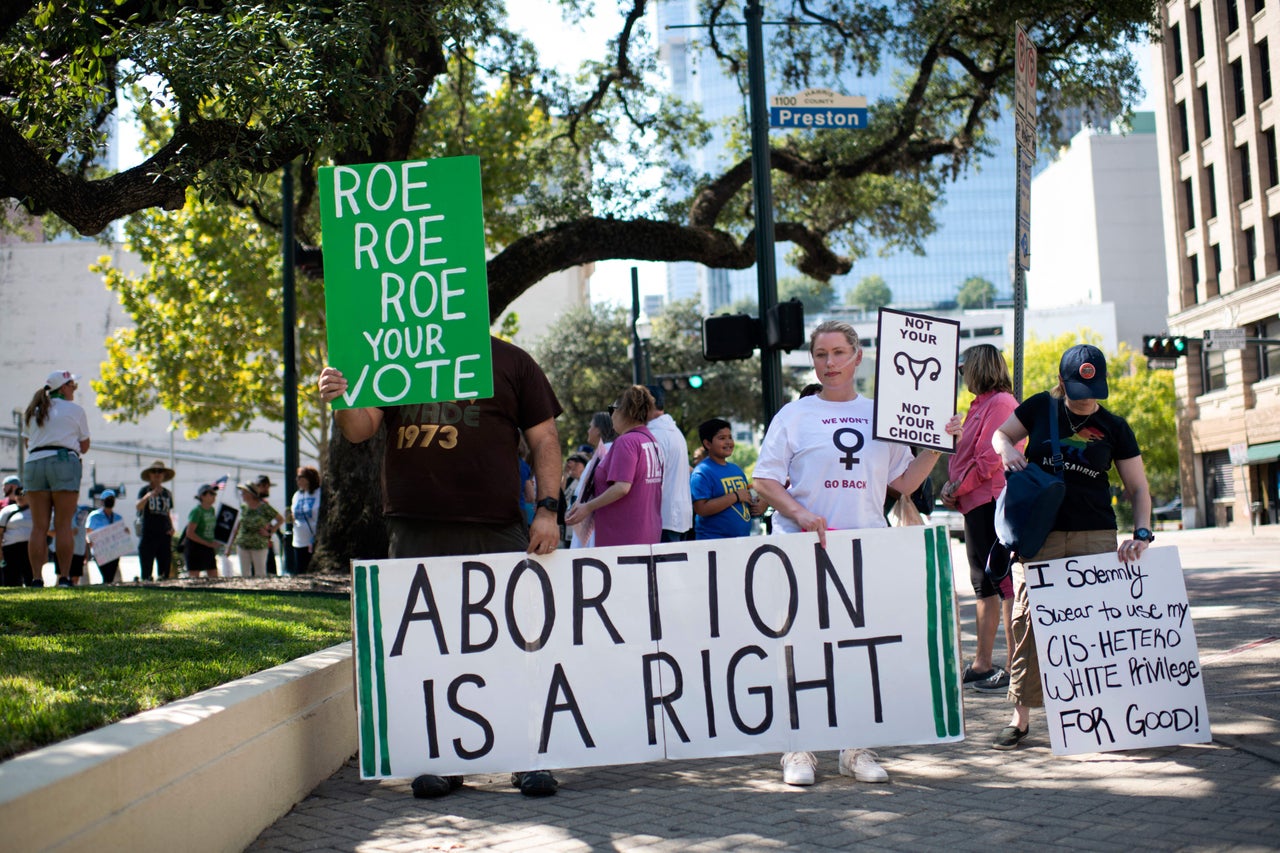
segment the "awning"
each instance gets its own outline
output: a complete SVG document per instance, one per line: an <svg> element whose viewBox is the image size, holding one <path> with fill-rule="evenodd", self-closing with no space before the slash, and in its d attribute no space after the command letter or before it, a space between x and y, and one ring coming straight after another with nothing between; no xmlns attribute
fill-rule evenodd
<svg viewBox="0 0 1280 853"><path fill-rule="evenodd" d="M1247 464L1266 463L1280 459L1280 441L1251 445L1247 449Z"/></svg>

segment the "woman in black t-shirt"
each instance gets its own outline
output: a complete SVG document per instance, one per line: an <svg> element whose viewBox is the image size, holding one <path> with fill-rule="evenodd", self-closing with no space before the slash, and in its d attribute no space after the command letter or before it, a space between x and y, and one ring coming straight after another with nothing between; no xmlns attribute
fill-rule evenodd
<svg viewBox="0 0 1280 853"><path fill-rule="evenodd" d="M1052 471L1049 417L1057 417L1066 493L1051 533L1036 556L1036 561L1107 552L1115 548L1120 560L1136 561L1153 539L1150 529L1151 498L1140 451L1132 430L1123 418L1104 409L1098 401L1108 396L1105 356L1092 345L1076 345L1065 351L1060 363L1058 386L1026 399L993 435L992 443L1007 470L1020 470L1033 463ZM1010 654L1010 681L1008 697L1015 705L1011 723L996 736L993 747L1002 750L1015 749L1029 732L1029 708L1043 706L1043 696L1023 566L1013 565L1015 596L1012 619L1014 646ZM1107 474L1114 463L1134 510L1135 533L1116 548L1117 527ZM1026 456L1016 445L1026 437Z"/></svg>

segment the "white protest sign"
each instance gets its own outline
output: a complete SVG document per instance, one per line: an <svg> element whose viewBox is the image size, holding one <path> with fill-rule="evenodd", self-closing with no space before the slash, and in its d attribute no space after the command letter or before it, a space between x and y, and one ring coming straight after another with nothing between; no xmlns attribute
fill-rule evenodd
<svg viewBox="0 0 1280 853"><path fill-rule="evenodd" d="M91 545L94 559L100 565L108 563L135 551L135 538L125 521L121 520L101 528L87 531L87 538Z"/></svg>
<svg viewBox="0 0 1280 853"><path fill-rule="evenodd" d="M517 554L354 563L353 606L362 778L446 775L630 763L661 759L956 741L963 739L956 622L946 530L940 527L830 532L825 552L812 534L561 551L540 560Z"/></svg>
<svg viewBox="0 0 1280 853"><path fill-rule="evenodd" d="M881 308L878 321L873 435L877 439L951 452L955 449L955 438L944 431L945 424L956 412L959 321Z"/></svg>
<svg viewBox="0 0 1280 853"><path fill-rule="evenodd" d="M1140 563L1121 563L1114 552L1027 564L1027 579L1032 621L1045 696L1046 714L1053 754L1062 755L1209 742L1211 733L1197 645L1177 548L1148 548Z"/></svg>

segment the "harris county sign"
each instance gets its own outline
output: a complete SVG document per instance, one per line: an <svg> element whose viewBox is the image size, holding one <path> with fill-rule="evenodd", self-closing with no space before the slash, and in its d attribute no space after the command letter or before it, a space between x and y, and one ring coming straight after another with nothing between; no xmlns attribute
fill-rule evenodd
<svg viewBox="0 0 1280 853"><path fill-rule="evenodd" d="M864 96L851 96L841 95L829 89L811 88L794 95L781 95L772 97L770 103L770 126L777 128L841 129L865 129L868 121L867 100Z"/></svg>

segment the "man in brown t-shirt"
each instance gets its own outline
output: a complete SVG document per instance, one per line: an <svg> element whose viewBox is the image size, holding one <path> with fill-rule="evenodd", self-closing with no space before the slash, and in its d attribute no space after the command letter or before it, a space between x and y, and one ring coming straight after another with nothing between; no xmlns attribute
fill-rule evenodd
<svg viewBox="0 0 1280 853"><path fill-rule="evenodd" d="M490 399L337 410L334 417L344 436L354 444L369 440L385 425L386 437L382 470L383 508L390 535L391 558L444 556L525 551L531 554L551 554L559 545L558 504L561 452L554 419L563 411L543 371L525 351L496 337L492 339L494 396ZM537 486L537 507L532 523L527 528L519 503L520 484L518 445L521 431L530 447ZM547 770L513 774L513 782L528 796L555 794L557 783ZM445 795L462 784L461 777L426 776L414 779L414 796L429 797ZM339 370L326 366L318 379L322 399L328 403L346 391L349 383Z"/></svg>

